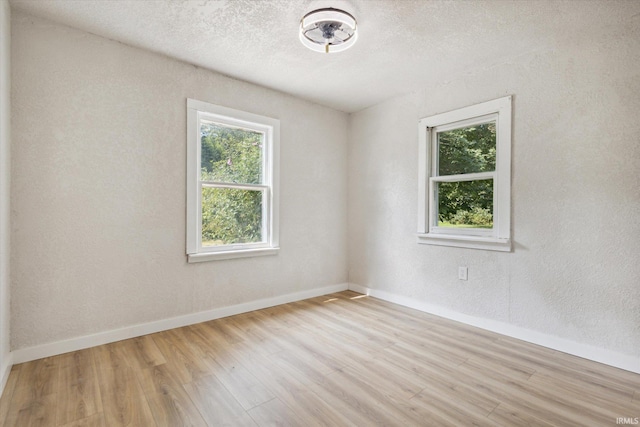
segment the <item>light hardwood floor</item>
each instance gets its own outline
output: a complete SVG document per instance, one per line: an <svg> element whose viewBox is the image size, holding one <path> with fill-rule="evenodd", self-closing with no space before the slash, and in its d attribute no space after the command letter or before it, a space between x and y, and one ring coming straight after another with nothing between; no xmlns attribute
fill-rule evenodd
<svg viewBox="0 0 640 427"><path fill-rule="evenodd" d="M9 426L247 426L288 425L367 426L371 425L420 426L523 426L614 426L618 417L640 418L640 375L634 374L350 292L343 292L110 344L14 366L0 402L0 425Z"/></svg>

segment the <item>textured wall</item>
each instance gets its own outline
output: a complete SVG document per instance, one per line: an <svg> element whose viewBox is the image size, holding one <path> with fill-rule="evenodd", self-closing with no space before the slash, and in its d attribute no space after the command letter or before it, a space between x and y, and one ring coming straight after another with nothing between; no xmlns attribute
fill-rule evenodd
<svg viewBox="0 0 640 427"><path fill-rule="evenodd" d="M10 23L10 9L7 0L0 0L0 395L2 390L2 380L5 366L8 362L10 329L9 324L10 318L9 314L10 302L9 290L10 268L10 134L10 37L11 30Z"/></svg>
<svg viewBox="0 0 640 427"><path fill-rule="evenodd" d="M347 278L346 251L346 159L347 115L161 56L16 12L12 19L13 172L12 193L12 350L170 317L345 282ZM276 256L187 264L185 252L186 101L188 97L281 119L281 160L280 253Z"/></svg>
<svg viewBox="0 0 640 427"><path fill-rule="evenodd" d="M637 169L640 162L640 46L639 3L618 1L589 32L555 34L538 53L514 58L498 66L471 70L462 78L440 83L408 95L388 101L353 115L350 128L349 169L349 281L477 317L491 319L633 356L640 356L640 219L640 176ZM514 95L512 197L514 252L506 253L421 245L416 244L417 202L417 122L419 118L511 94ZM457 266L469 266L469 281L457 280Z"/></svg>

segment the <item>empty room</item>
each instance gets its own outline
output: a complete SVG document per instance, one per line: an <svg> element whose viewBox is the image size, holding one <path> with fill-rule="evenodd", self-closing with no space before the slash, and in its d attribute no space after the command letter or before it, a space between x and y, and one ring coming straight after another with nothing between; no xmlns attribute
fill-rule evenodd
<svg viewBox="0 0 640 427"><path fill-rule="evenodd" d="M0 426L412 426L613 426L640 423L640 0L0 0Z"/></svg>

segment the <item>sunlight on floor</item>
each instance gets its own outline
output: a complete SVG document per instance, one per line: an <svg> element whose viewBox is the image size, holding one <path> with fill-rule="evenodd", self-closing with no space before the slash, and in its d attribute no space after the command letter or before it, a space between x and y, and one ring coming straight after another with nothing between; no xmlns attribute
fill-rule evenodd
<svg viewBox="0 0 640 427"><path fill-rule="evenodd" d="M359 295L351 297L348 299L355 300L353 299L358 299L366 297L368 297L368 295L364 294L360 295ZM338 300L340 299L338 298L332 297L334 298L329 298L326 300L322 302L324 303L332 302Z"/></svg>

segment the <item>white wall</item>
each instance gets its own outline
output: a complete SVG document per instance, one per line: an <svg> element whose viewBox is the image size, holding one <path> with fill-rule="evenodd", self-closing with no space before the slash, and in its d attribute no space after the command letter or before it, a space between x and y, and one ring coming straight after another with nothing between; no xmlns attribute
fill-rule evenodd
<svg viewBox="0 0 640 427"><path fill-rule="evenodd" d="M167 318L347 282L346 241L346 146L348 115L149 52L16 12L13 17L12 50L13 125L12 158L12 350L20 349ZM186 98L193 98L279 119L281 123L280 253L276 256L187 264L185 250Z"/></svg>
<svg viewBox="0 0 640 427"><path fill-rule="evenodd" d="M10 211L10 97L10 37L11 33L10 20L10 8L7 0L0 0L0 7L0 396L6 382L11 363L9 342L10 336L10 298L9 294L10 278L10 223L9 219Z"/></svg>
<svg viewBox="0 0 640 427"><path fill-rule="evenodd" d="M544 50L486 69L469 70L463 77L435 85L354 114L350 125L349 172L349 281L389 296L480 319L484 319L565 340L627 356L640 372L640 241L640 119L640 47L639 4L618 2L601 17L601 25L581 34L558 34ZM417 217L418 136L417 125L419 118L511 94L514 95L512 198L514 251L509 253L420 245L416 243ZM457 280L457 266L469 266L469 281ZM588 12L589 4L583 3L575 16Z"/></svg>

